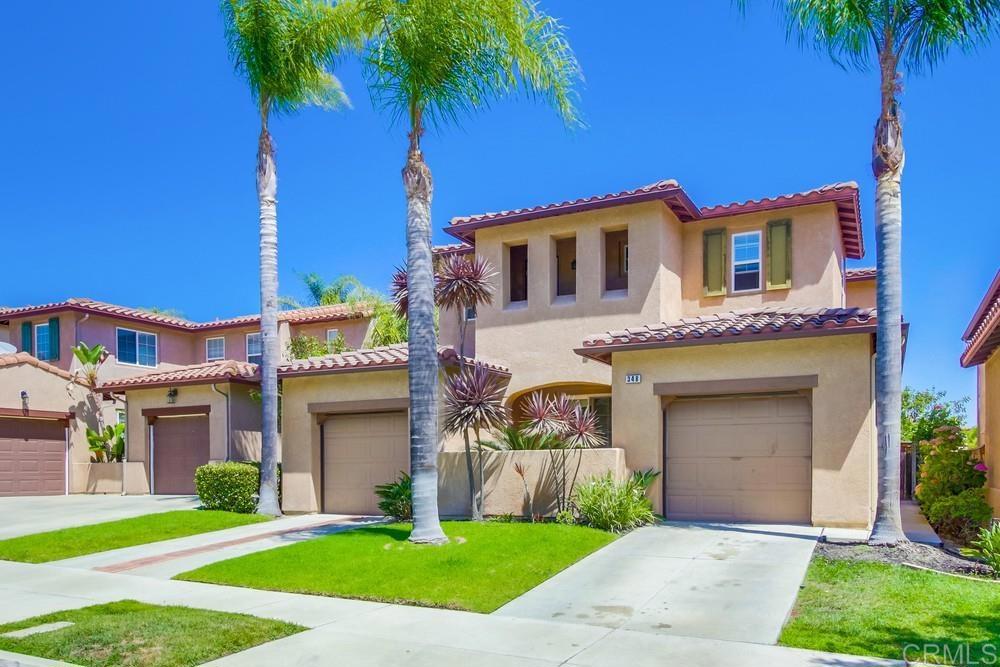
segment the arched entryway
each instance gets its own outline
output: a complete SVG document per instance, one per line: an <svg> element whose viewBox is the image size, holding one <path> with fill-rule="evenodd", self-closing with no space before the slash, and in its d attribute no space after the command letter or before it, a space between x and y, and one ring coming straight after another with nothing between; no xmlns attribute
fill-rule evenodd
<svg viewBox="0 0 1000 667"><path fill-rule="evenodd" d="M549 398L564 394L586 407L593 409L597 415L599 423L606 434L610 446L612 429L611 408L611 389L610 385L598 383L578 382L564 382L537 386L525 389L513 394L508 398L507 403L515 424L521 423L525 418L525 403L530 395L539 391Z"/></svg>

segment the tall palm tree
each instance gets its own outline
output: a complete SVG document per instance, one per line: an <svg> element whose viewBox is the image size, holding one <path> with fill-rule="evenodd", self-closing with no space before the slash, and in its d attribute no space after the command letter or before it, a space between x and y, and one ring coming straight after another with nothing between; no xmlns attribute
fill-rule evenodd
<svg viewBox="0 0 1000 667"><path fill-rule="evenodd" d="M876 418L878 434L878 500L871 544L892 545L906 540L900 525L899 490L902 349L901 312L902 291L900 242L902 229L901 178L905 158L900 117L901 70L916 73L934 68L952 47L969 48L987 40L1000 18L1000 0L783 0L781 4L787 17L789 33L829 53L835 62L848 64L866 70L876 66L880 76L880 110L874 132L872 168L876 179L877 326L876 367Z"/></svg>
<svg viewBox="0 0 1000 667"><path fill-rule="evenodd" d="M352 18L350 14L305 0L222 0L221 5L230 56L238 73L246 80L258 112L261 125L257 149L256 181L259 206L261 328L263 347L261 370L262 436L260 491L257 511L263 514L280 515L277 486L278 405L277 368L280 358L277 319L279 307L277 269L277 177L273 137L269 130L269 120L277 114L294 112L307 103L329 109L347 105L347 99L337 80L329 70L329 64L340 51L353 45Z"/></svg>
<svg viewBox="0 0 1000 667"><path fill-rule="evenodd" d="M434 284L431 238L432 177L420 146L426 125L441 126L455 122L464 114L481 109L493 99L522 88L552 105L568 124L577 123L573 86L579 75L577 63L557 21L541 12L532 0L355 0L371 39L365 57L365 68L374 102L397 120L407 121L409 142L402 178L407 201L407 246L411 476L413 480L413 528L410 541L441 544L447 540L439 525L437 502L438 411L437 406L438 362L434 322Z"/></svg>

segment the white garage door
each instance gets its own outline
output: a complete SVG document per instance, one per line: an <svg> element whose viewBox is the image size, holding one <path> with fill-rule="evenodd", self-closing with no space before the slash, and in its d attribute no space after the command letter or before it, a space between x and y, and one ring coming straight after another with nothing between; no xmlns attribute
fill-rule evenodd
<svg viewBox="0 0 1000 667"><path fill-rule="evenodd" d="M667 415L666 513L669 519L690 520L805 523L811 522L811 409L809 399L800 395L684 399L670 403Z"/></svg>
<svg viewBox="0 0 1000 667"><path fill-rule="evenodd" d="M325 512L368 515L381 514L377 506L378 499L374 492L374 486L394 481L404 472L409 472L408 414L404 411L397 412L335 415L324 422L324 448L323 503Z"/></svg>

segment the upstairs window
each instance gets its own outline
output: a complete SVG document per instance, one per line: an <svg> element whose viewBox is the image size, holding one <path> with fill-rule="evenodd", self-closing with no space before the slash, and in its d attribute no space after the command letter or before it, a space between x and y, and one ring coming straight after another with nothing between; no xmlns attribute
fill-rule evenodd
<svg viewBox="0 0 1000 667"><path fill-rule="evenodd" d="M220 337L206 339L206 361L216 361L225 359L225 338Z"/></svg>
<svg viewBox="0 0 1000 667"><path fill-rule="evenodd" d="M246 334L246 357L248 362L260 365L262 361L263 348L262 345L262 334L258 332Z"/></svg>
<svg viewBox="0 0 1000 667"><path fill-rule="evenodd" d="M627 291L628 287L629 255L628 229L614 231L609 231L604 234L604 256L605 283L604 288L606 292L619 291Z"/></svg>
<svg viewBox="0 0 1000 667"><path fill-rule="evenodd" d="M34 344L35 355L38 360L50 360L50 330L48 324L39 324L34 326L35 339Z"/></svg>
<svg viewBox="0 0 1000 667"><path fill-rule="evenodd" d="M117 347L116 356L119 363L147 367L156 367L158 355L157 350L157 335L124 328L117 328Z"/></svg>
<svg viewBox="0 0 1000 667"><path fill-rule="evenodd" d="M467 306L465 310L464 316L466 321L475 321L477 318L477 311L476 306Z"/></svg>
<svg viewBox="0 0 1000 667"><path fill-rule="evenodd" d="M755 291L761 289L761 235L760 231L732 234L732 280L733 292L742 292Z"/></svg>
<svg viewBox="0 0 1000 667"><path fill-rule="evenodd" d="M337 351L338 338L340 338L340 333L339 329L334 328L326 330L326 341L328 352L332 353Z"/></svg>
<svg viewBox="0 0 1000 667"><path fill-rule="evenodd" d="M576 237L555 239L556 296L570 296L576 294Z"/></svg>
<svg viewBox="0 0 1000 667"><path fill-rule="evenodd" d="M509 303L527 302L528 297L528 246L525 244L508 247L508 260L509 274L508 279Z"/></svg>

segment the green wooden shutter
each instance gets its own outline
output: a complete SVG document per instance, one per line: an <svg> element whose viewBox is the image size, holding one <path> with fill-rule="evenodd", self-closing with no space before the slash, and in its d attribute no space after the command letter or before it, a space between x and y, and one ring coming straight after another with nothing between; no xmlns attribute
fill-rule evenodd
<svg viewBox="0 0 1000 667"><path fill-rule="evenodd" d="M726 229L714 229L703 232L703 284L705 296L717 296L726 294Z"/></svg>
<svg viewBox="0 0 1000 667"><path fill-rule="evenodd" d="M21 350L30 354L33 352L33 333L32 324L29 322L23 322L21 326Z"/></svg>
<svg viewBox="0 0 1000 667"><path fill-rule="evenodd" d="M791 251L791 220L785 219L783 220L769 221L767 227L767 242L766 285L767 289L783 289L790 288L792 280L791 269L792 262Z"/></svg>
<svg viewBox="0 0 1000 667"><path fill-rule="evenodd" d="M49 328L49 360L54 361L59 360L60 348L60 333L59 324L60 320L57 316L56 318L50 318L48 322Z"/></svg>

